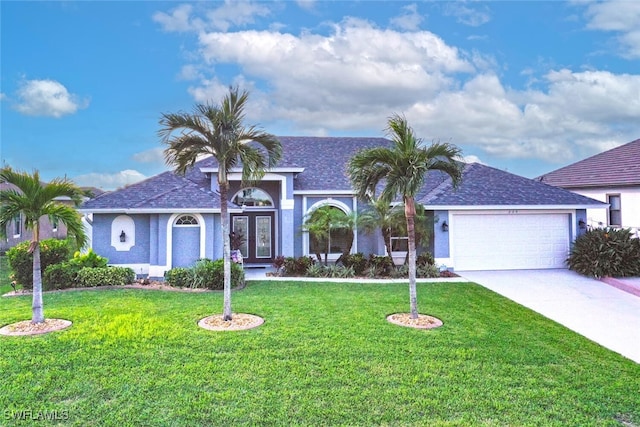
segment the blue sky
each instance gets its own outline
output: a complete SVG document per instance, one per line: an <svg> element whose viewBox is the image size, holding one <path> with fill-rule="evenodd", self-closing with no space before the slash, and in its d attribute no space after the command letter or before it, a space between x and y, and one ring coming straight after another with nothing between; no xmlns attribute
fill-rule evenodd
<svg viewBox="0 0 640 427"><path fill-rule="evenodd" d="M67 175L79 184L114 189L166 170L157 133L160 113L190 110L196 102L218 102L232 84L250 91L247 120L276 135L383 136L387 117L394 113L403 113L423 140L449 141L461 147L467 158L531 178L580 159L640 137L640 1L593 2L449 2L307 1L257 2L0 2L1 30L0 108L1 162L23 170L38 169L45 180Z"/></svg>

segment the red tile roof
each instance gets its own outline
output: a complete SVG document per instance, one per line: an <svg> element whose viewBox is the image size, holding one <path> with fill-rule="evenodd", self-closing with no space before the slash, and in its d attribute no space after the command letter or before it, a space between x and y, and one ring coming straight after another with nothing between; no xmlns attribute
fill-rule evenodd
<svg viewBox="0 0 640 427"><path fill-rule="evenodd" d="M541 176L539 180L547 184L567 188L615 186L631 186L640 185L640 139L636 140L615 148L598 154Z"/></svg>

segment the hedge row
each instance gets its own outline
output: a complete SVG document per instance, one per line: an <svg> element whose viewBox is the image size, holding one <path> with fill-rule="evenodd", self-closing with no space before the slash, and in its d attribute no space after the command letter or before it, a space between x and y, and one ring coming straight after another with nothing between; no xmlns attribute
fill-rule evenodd
<svg viewBox="0 0 640 427"><path fill-rule="evenodd" d="M214 261L207 259L200 259L193 266L188 268L182 267L177 267L170 270L165 273L165 279L169 285L177 287L188 288L204 288L214 290L222 290L224 287L224 279L223 260L221 259ZM244 285L244 270L239 264L231 263L231 286L235 288Z"/></svg>

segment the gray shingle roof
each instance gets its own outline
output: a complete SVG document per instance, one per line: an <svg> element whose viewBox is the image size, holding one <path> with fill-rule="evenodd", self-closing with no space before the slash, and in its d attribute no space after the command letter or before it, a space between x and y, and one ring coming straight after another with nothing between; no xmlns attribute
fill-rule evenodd
<svg viewBox="0 0 640 427"><path fill-rule="evenodd" d="M543 175L539 179L548 184L565 188L616 186L640 185L640 138L619 147L606 151Z"/></svg>
<svg viewBox="0 0 640 427"><path fill-rule="evenodd" d="M219 194L210 190L209 184L203 174L200 180L196 182L169 171L152 177L137 183L115 191L109 192L88 201L80 207L84 210L115 209L155 209L159 210L191 208L196 209L220 209Z"/></svg>
<svg viewBox="0 0 640 427"><path fill-rule="evenodd" d="M562 205L602 205L602 203L552 186L479 164L465 165L462 185L454 192L452 188L451 181L445 173L434 171L429 173L417 200L426 205L435 206ZM217 167L216 160L210 157L197 162L183 177L168 171L122 189L105 194L88 201L81 208L85 210L134 209L162 210L181 209L220 209L219 194L210 190L210 180L200 169ZM384 138L322 137L279 137L283 147L283 156L278 168L305 168L294 180L294 190L313 191L348 191L352 189L346 171L348 161L358 150L391 145L390 141Z"/></svg>
<svg viewBox="0 0 640 427"><path fill-rule="evenodd" d="M279 168L304 168L304 172L299 174L294 182L294 190L330 190L347 191L352 189L346 171L348 161L358 150L391 145L390 141L384 138L352 137L302 137L282 136L278 138L282 144L283 156L278 165ZM210 157L197 163L197 168L218 166L216 160Z"/></svg>
<svg viewBox="0 0 640 427"><path fill-rule="evenodd" d="M431 172L426 179L425 191L416 199L425 206L558 206L603 206L604 203L588 198L566 190L484 165L476 163L464 165L462 181L458 189L454 190L450 179L440 172Z"/></svg>

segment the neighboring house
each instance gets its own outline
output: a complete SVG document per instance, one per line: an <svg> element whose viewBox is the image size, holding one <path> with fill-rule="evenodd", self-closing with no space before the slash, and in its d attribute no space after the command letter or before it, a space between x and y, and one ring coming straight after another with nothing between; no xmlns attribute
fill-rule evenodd
<svg viewBox="0 0 640 427"><path fill-rule="evenodd" d="M5 251L19 243L32 240L33 234L32 230L27 230L24 225L24 219L21 214L20 218L16 218L7 226L5 239L0 239L0 251ZM63 239L67 238L67 229L64 223L50 222L49 218L45 217L40 219L40 240L52 238ZM104 193L104 191L94 187L81 187L82 190L93 197ZM73 206L72 200L67 197L60 197L55 200L61 203ZM17 187L5 182L0 182L0 191ZM86 228L89 226L83 217L83 222ZM90 228L86 229L90 238Z"/></svg>
<svg viewBox="0 0 640 427"><path fill-rule="evenodd" d="M594 227L605 226L620 228L632 228L633 233L640 234L640 139L593 156L548 173L538 178L542 182L569 190L576 193L607 203L609 207L605 210L597 209L587 211L587 224Z"/></svg>
<svg viewBox="0 0 640 427"><path fill-rule="evenodd" d="M562 268L571 242L580 231L579 220L586 220L586 209L607 206L602 203L567 191L479 164L465 165L462 185L454 192L450 180L440 173L430 173L418 198L434 221L432 240L426 245L439 262L456 269ZM108 258L112 264L132 267L137 273L160 277L172 267L189 265L200 258L222 258L222 244L220 232L220 205L215 176L217 165L212 157L197 162L183 177L168 171L122 189L102 195L85 203L80 210L92 216L93 250ZM345 170L348 160L360 149L389 145L390 141L382 138L280 137L283 148L283 157L278 166L270 170L258 184L247 188L240 188L240 171L233 171L229 176L231 186L228 204L232 230L247 237L242 249L245 266L269 265L277 255L294 256L311 255L318 252L302 225L305 218L318 207L328 205L348 214L361 211L364 206L355 197ZM385 254L385 247L379 234L366 234L356 230L351 252ZM337 259L348 243L344 232L331 232L329 259Z"/></svg>
<svg viewBox="0 0 640 427"><path fill-rule="evenodd" d="M6 234L6 238L0 240L0 251L5 251L21 242L32 240L33 234L32 230L26 230L23 215L20 215L7 225ZM40 220L40 239L57 238L63 239L66 238L67 232L66 226L62 223L51 223L48 218L45 217ZM16 187L5 182L0 182L0 191L8 189L15 189ZM64 203L72 204L69 198L68 202L64 200L58 200Z"/></svg>

